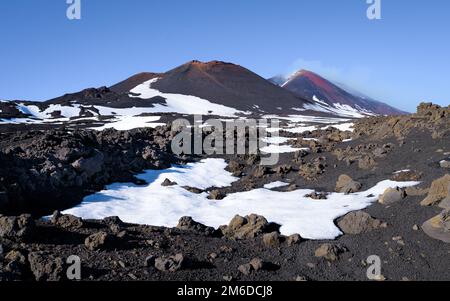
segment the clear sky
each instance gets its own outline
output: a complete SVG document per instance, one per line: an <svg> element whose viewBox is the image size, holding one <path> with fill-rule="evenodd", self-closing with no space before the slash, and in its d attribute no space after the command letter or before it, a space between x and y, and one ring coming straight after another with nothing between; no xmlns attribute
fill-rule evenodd
<svg viewBox="0 0 450 301"><path fill-rule="evenodd" d="M163 72L193 59L205 61L218 59L239 64L265 77L291 72L299 68L306 68L405 110L413 111L418 103L424 100L446 105L450 103L450 0L382 0L382 20L370 21L366 16L367 0L136 0L81 0L82 20L71 21L66 18L66 0L1 0L0 5L0 99L44 100L86 88L112 84L140 71Z"/></svg>

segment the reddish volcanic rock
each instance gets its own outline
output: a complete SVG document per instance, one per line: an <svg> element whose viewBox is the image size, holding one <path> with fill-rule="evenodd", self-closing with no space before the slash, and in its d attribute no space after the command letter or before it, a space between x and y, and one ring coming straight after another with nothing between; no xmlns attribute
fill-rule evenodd
<svg viewBox="0 0 450 301"><path fill-rule="evenodd" d="M314 96L332 107L336 104L347 105L359 111L365 110L376 114L385 115L401 115L405 113L401 111L385 104L366 97L358 96L348 92L322 77L308 70L300 70L294 74L284 83L280 86L292 92L298 96L308 100L313 100Z"/></svg>

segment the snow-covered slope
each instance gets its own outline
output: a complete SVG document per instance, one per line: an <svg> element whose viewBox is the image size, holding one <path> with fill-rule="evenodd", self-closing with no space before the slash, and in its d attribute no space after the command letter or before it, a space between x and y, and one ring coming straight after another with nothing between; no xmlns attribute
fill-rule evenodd
<svg viewBox="0 0 450 301"><path fill-rule="evenodd" d="M130 129L136 127L147 127L160 125L160 117L170 115L204 115L237 118L272 116L276 118L288 118L307 119L311 122L321 123L320 120L359 118L383 113L387 106L367 99L351 95L332 83L309 71L299 71L283 82L282 76L272 79L272 83L239 65L217 61L207 62L192 61L164 73L139 73L111 87L90 88L74 93L68 94L43 102L20 101L8 102L0 102L0 124L56 125L67 124L74 127L81 126L102 129L113 127L119 129Z"/></svg>
<svg viewBox="0 0 450 301"><path fill-rule="evenodd" d="M348 89L344 89L320 76L310 71L305 70L301 70L288 77L283 81L281 76L270 79L273 83L278 84L282 87L292 92L300 97L313 101L313 104L305 104L302 108L335 114L341 116L345 116L357 118L374 115L390 115L403 114L405 113L386 104L374 100L368 97L363 97L361 93L353 93Z"/></svg>
<svg viewBox="0 0 450 301"><path fill-rule="evenodd" d="M213 103L208 100L195 96L171 93L164 93L152 87L160 78L155 78L141 84L130 90L130 96L143 99L149 99L157 97L161 97L165 99L165 105L155 105L154 112L178 113L182 114L215 115L227 117L237 117L238 114L245 114L247 113L236 109L222 105Z"/></svg>

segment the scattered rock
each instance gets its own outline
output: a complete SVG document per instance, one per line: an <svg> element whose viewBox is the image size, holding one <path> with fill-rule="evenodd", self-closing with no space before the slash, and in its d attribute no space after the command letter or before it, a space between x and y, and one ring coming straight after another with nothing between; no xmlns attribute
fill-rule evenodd
<svg viewBox="0 0 450 301"><path fill-rule="evenodd" d="M114 234L118 234L122 232L122 228L125 227L125 223L118 217L117 216L113 216L111 217L107 217L103 219L103 223L107 225Z"/></svg>
<svg viewBox="0 0 450 301"><path fill-rule="evenodd" d="M358 192L361 189L362 185L358 182L354 181L352 178L347 175L341 175L338 179L337 183L336 184L336 191L340 193L346 193L346 194Z"/></svg>
<svg viewBox="0 0 450 301"><path fill-rule="evenodd" d="M204 190L198 188L186 186L183 187L183 188L188 191L195 194L200 194L204 192Z"/></svg>
<svg viewBox="0 0 450 301"><path fill-rule="evenodd" d="M165 168L179 160L169 151L171 140L167 126L156 129L145 128L128 131L120 131L109 129L104 131L80 130L55 129L51 126L41 130L35 130L30 128L25 131L12 131L8 134L2 133L0 156L0 178L9 179L0 183L0 194L5 193L7 197L6 204L0 197L0 211L11 213L32 211L33 216L48 215L44 208L51 208L55 209L72 206L80 196L79 193L97 190L102 186L123 180L132 180L135 174L144 170ZM88 109L95 112L94 106Z"/></svg>
<svg viewBox="0 0 450 301"><path fill-rule="evenodd" d="M16 250L11 250L5 257L5 259L8 261L14 261L19 263L23 265L25 265L26 261L26 258L22 251Z"/></svg>
<svg viewBox="0 0 450 301"><path fill-rule="evenodd" d="M375 281L377 281L382 282L387 280L387 278L383 275L379 274L381 275L377 275L372 279Z"/></svg>
<svg viewBox="0 0 450 301"><path fill-rule="evenodd" d="M253 272L257 272L258 271L267 269L269 266L269 265L259 258L254 258L249 263L241 265L238 268L239 272L240 272L245 275L249 275Z"/></svg>
<svg viewBox="0 0 450 301"><path fill-rule="evenodd" d="M243 165L238 163L237 161L231 160L228 166L228 170L233 173L241 173L244 167Z"/></svg>
<svg viewBox="0 0 450 301"><path fill-rule="evenodd" d="M208 236L214 235L216 231L215 230L214 228L206 226L193 220L192 217L182 217L179 221L177 227L179 229L185 231L191 231L204 234Z"/></svg>
<svg viewBox="0 0 450 301"><path fill-rule="evenodd" d="M426 195L429 191L429 189L423 189L416 187L407 187L405 190L407 196L422 196Z"/></svg>
<svg viewBox="0 0 450 301"><path fill-rule="evenodd" d="M171 179L166 178L161 184L161 186L166 187L174 186L178 185L177 183L170 180Z"/></svg>
<svg viewBox="0 0 450 301"><path fill-rule="evenodd" d="M398 187L394 188L387 188L383 194L379 196L379 203L386 205L389 205L398 202L402 200L406 197L406 193L404 189Z"/></svg>
<svg viewBox="0 0 450 301"><path fill-rule="evenodd" d="M298 189L298 186L296 184L292 184L288 186L286 190L289 192L294 191Z"/></svg>
<svg viewBox="0 0 450 301"><path fill-rule="evenodd" d="M446 174L445 176L439 179L435 180L432 184L429 192L428 195L421 203L422 206L428 206L435 205L443 200L447 197L450 197L449 193L450 179L450 175Z"/></svg>
<svg viewBox="0 0 450 301"><path fill-rule="evenodd" d="M321 245L315 252L315 257L323 258L329 261L334 261L338 260L340 255L348 251L347 248L343 247L343 246L328 243Z"/></svg>
<svg viewBox="0 0 450 301"><path fill-rule="evenodd" d="M310 194L308 194L304 197L310 198L316 200L326 200L328 196L328 194L327 193L319 192L321 193L314 192Z"/></svg>
<svg viewBox="0 0 450 301"><path fill-rule="evenodd" d="M366 155L364 156L358 160L358 167L361 169L371 169L375 167L376 166L376 162L374 158L370 155Z"/></svg>
<svg viewBox="0 0 450 301"><path fill-rule="evenodd" d="M208 259L211 261L213 261L218 258L219 255L218 254L213 252L214 253L210 253L208 256Z"/></svg>
<svg viewBox="0 0 450 301"><path fill-rule="evenodd" d="M257 155L252 155L248 156L248 157L246 161L246 165L250 166L255 165L259 160L260 162L260 157Z"/></svg>
<svg viewBox="0 0 450 301"><path fill-rule="evenodd" d="M212 190L209 195L208 198L212 200L222 200L227 196L219 191L221 190Z"/></svg>
<svg viewBox="0 0 450 301"><path fill-rule="evenodd" d="M178 255L167 257L160 257L155 260L155 268L163 272L175 272L185 268L187 261L183 254L176 254Z"/></svg>
<svg viewBox="0 0 450 301"><path fill-rule="evenodd" d="M450 169L450 161L444 160L440 162L440 166L441 168Z"/></svg>
<svg viewBox="0 0 450 301"><path fill-rule="evenodd" d="M281 238L278 232L273 232L265 234L264 234L262 239L265 246L268 247L276 247L280 245L281 243Z"/></svg>
<svg viewBox="0 0 450 301"><path fill-rule="evenodd" d="M126 239L128 235L128 232L126 231L122 231L118 232L115 232L117 238L122 239Z"/></svg>
<svg viewBox="0 0 450 301"><path fill-rule="evenodd" d="M394 181L402 182L413 181L418 181L422 178L423 174L416 171L407 170L395 173L394 174L391 178Z"/></svg>
<svg viewBox="0 0 450 301"><path fill-rule="evenodd" d="M305 164L302 164L299 168L299 174L304 178L309 181L312 181L317 179L319 175L323 174L325 169L325 165L318 161L316 162L309 162Z"/></svg>
<svg viewBox="0 0 450 301"><path fill-rule="evenodd" d="M440 240L446 243L450 243L450 210L444 210L442 213L427 221L423 224L422 228L425 233L429 236L435 239Z"/></svg>
<svg viewBox="0 0 450 301"><path fill-rule="evenodd" d="M258 258L255 258L251 260L249 264L251 265L254 271L264 270L265 265L264 261Z"/></svg>
<svg viewBox="0 0 450 301"><path fill-rule="evenodd" d="M265 166L257 166L253 172L253 177L257 178L261 178L268 174L269 173L269 169Z"/></svg>
<svg viewBox="0 0 450 301"><path fill-rule="evenodd" d="M64 275L64 264L62 259L51 254L44 252L33 252L28 255L28 260L30 264L31 271L32 271L35 277L36 281L59 281L63 279Z"/></svg>
<svg viewBox="0 0 450 301"><path fill-rule="evenodd" d="M235 251L232 247L226 246L221 246L219 249L221 254L222 253L229 254L234 252Z"/></svg>
<svg viewBox="0 0 450 301"><path fill-rule="evenodd" d="M111 239L110 235L105 232L102 231L97 233L93 234L86 238L85 242L85 246L90 250L93 251L95 250L107 248L111 243Z"/></svg>
<svg viewBox="0 0 450 301"><path fill-rule="evenodd" d="M450 184L448 188L448 193L446 198L439 203L439 207L447 210L450 210Z"/></svg>
<svg viewBox="0 0 450 301"><path fill-rule="evenodd" d="M35 227L35 223L30 215L23 215L16 217L8 217L0 215L0 238L5 238L13 240L19 240L19 241L23 239L28 238L34 233Z"/></svg>
<svg viewBox="0 0 450 301"><path fill-rule="evenodd" d="M405 243L402 236L395 236L397 237L394 237L391 239L400 245L403 246L405 246Z"/></svg>
<svg viewBox="0 0 450 301"><path fill-rule="evenodd" d="M374 156L378 158L382 158L386 156L388 153L388 152L385 148L379 147L377 148L372 152Z"/></svg>
<svg viewBox="0 0 450 301"><path fill-rule="evenodd" d="M88 158L81 158L71 164L73 168L80 173L83 173L87 175L87 177L91 177L96 174L102 171L104 162L104 155L99 151L95 150L95 153L92 157Z"/></svg>
<svg viewBox="0 0 450 301"><path fill-rule="evenodd" d="M25 270L25 266L22 264L16 261L10 261L6 263L6 264L3 268L4 271L10 274L11 279L9 280L18 280L22 279L23 274ZM1 273L0 275L1 277Z"/></svg>
<svg viewBox="0 0 450 301"><path fill-rule="evenodd" d="M239 272L240 272L245 275L250 275L253 269L253 267L248 263L249 264L244 264L239 266L238 268Z"/></svg>
<svg viewBox="0 0 450 301"><path fill-rule="evenodd" d="M274 169L274 172L279 175L285 175L292 171L293 169L291 165L281 165L283 166L279 166Z"/></svg>
<svg viewBox="0 0 450 301"><path fill-rule="evenodd" d="M373 218L368 214L362 211L358 211L356 212L352 212L344 216L338 223L339 228L346 234L353 234L353 235L370 232L370 231L381 228L386 228L387 224L379 220Z"/></svg>
<svg viewBox="0 0 450 301"><path fill-rule="evenodd" d="M59 211L55 211L53 215L52 214L51 222L55 225L65 229L78 229L83 227L83 222L81 218L73 216L74 215L62 215Z"/></svg>
<svg viewBox="0 0 450 301"><path fill-rule="evenodd" d="M428 129L430 132L433 139L440 139L445 138L448 133L449 119L450 109L447 107L441 107L431 104L422 104L418 107L417 114L400 116L374 117L361 119L355 122L353 137L367 137L372 140L377 140L391 137L395 137L400 141L404 141L413 129Z"/></svg>
<svg viewBox="0 0 450 301"><path fill-rule="evenodd" d="M224 235L225 236L232 239L249 239L254 238L270 231L272 227L277 227L277 225L271 224L263 217L258 215L253 214L245 217L242 217L238 215L233 218L228 226L221 228Z"/></svg>
<svg viewBox="0 0 450 301"><path fill-rule="evenodd" d="M288 246L292 246L296 244L298 244L302 241L302 237L298 234L294 234L289 236L288 236L286 241L287 241Z"/></svg>

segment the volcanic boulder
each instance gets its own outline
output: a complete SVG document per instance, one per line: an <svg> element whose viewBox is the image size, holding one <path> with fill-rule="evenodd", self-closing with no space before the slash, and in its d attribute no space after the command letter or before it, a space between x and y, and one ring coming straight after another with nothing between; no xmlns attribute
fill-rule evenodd
<svg viewBox="0 0 450 301"><path fill-rule="evenodd" d="M36 281L59 281L63 279L64 275L64 263L62 259L51 254L44 252L33 252L28 255L28 260L30 264L31 271L32 271L35 277Z"/></svg>
<svg viewBox="0 0 450 301"><path fill-rule="evenodd" d="M22 215L17 217L15 216L11 217L1 216L0 214L0 238L5 238L13 240L17 240L19 241L25 238L29 238L33 233L35 229L35 223L30 215Z"/></svg>
<svg viewBox="0 0 450 301"><path fill-rule="evenodd" d="M339 228L346 234L354 234L352 235L359 234L369 232L373 230L381 228L385 228L387 225L381 221L373 218L368 214L362 211L358 211L356 212L352 212L344 216L338 223Z"/></svg>
<svg viewBox="0 0 450 301"><path fill-rule="evenodd" d="M86 174L87 177L91 177L96 174L102 171L104 162L104 155L100 152L95 150L95 154L91 157L87 158L81 158L76 161L72 164L73 168L82 174Z"/></svg>
<svg viewBox="0 0 450 301"><path fill-rule="evenodd" d="M270 233L264 234L262 238L263 242L263 244L267 247L278 247L281 243L282 242L282 238L278 232L272 232Z"/></svg>
<svg viewBox="0 0 450 301"><path fill-rule="evenodd" d="M406 197L406 193L404 189L398 187L394 188L387 188L383 194L379 196L379 203L386 205L389 205L400 201Z"/></svg>
<svg viewBox="0 0 450 301"><path fill-rule="evenodd" d="M186 267L187 263L187 260L183 254L176 254L178 255L167 257L160 257L155 259L155 268L160 271L165 272L175 272L180 270Z"/></svg>
<svg viewBox="0 0 450 301"><path fill-rule="evenodd" d="M69 229L78 229L82 227L83 227L83 222L81 218L73 216L74 215L62 215L59 211L55 211L51 219L51 222L56 225L62 228Z"/></svg>
<svg viewBox="0 0 450 301"><path fill-rule="evenodd" d="M347 175L341 175L338 179L337 183L336 184L336 191L340 193L346 193L346 194L358 192L361 189L362 185L358 182L354 181L352 178Z"/></svg>
<svg viewBox="0 0 450 301"><path fill-rule="evenodd" d="M446 198L446 197L450 197L449 193L450 179L450 175L446 174L445 176L439 179L435 180L432 184L428 195L421 203L422 206L429 206L434 205L440 202Z"/></svg>
<svg viewBox="0 0 450 301"><path fill-rule="evenodd" d="M112 242L112 239L110 235L105 232L101 231L102 232L98 232L91 235L85 239L85 245L89 250L94 251L100 249L104 249L110 246Z"/></svg>
<svg viewBox="0 0 450 301"><path fill-rule="evenodd" d="M323 258L327 260L328 261L336 261L339 259L340 255L348 251L346 247L339 245L332 244L328 243L321 245L315 252L315 257Z"/></svg>
<svg viewBox="0 0 450 301"><path fill-rule="evenodd" d="M437 239L450 244L450 210L444 210L442 213L429 220L425 222L422 226L423 231L429 236L435 239Z"/></svg>
<svg viewBox="0 0 450 301"><path fill-rule="evenodd" d="M214 235L216 232L214 228L206 226L193 220L191 217L182 217L179 221L177 227L179 229L185 231L191 231L209 236Z"/></svg>
<svg viewBox="0 0 450 301"><path fill-rule="evenodd" d="M221 228L223 235L229 238L238 240L243 239L250 239L264 234L273 232L273 228L279 228L279 226L269 223L264 217L257 215L253 214L248 216L244 217L237 215L230 221L229 225Z"/></svg>

